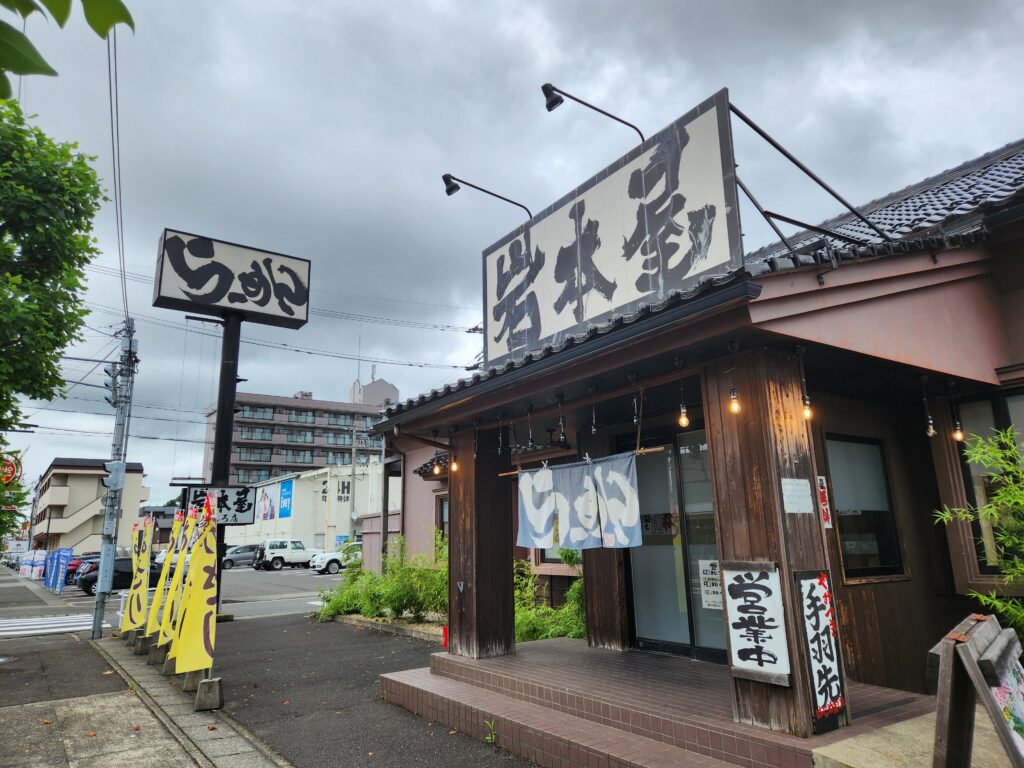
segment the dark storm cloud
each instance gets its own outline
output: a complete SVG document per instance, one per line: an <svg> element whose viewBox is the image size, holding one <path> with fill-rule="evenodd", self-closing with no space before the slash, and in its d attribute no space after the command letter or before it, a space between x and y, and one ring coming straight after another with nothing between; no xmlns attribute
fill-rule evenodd
<svg viewBox="0 0 1024 768"><path fill-rule="evenodd" d="M479 306L481 250L522 222L519 210L467 190L446 199L439 175L448 170L539 210L634 146L631 131L571 104L546 114L539 86L548 80L621 114L651 134L724 85L738 105L854 202L866 201L1019 138L1024 117L1018 33L1024 13L1013 3L603 2L292 3L268 2L132 4L138 32L119 36L125 235L130 271L152 275L159 233L166 225L312 259L314 307L473 326L480 318ZM104 47L77 19L67 31L34 22L29 29L61 77L25 80L27 108L51 135L80 141L105 179L111 178ZM478 349L481 337L348 323L316 316L299 332L247 326L244 336L382 358L468 364ZM137 397L146 403L185 408L188 421L212 400L218 348L213 340L140 321L141 365ZM249 390L288 395L303 388L327 399L346 399L357 364L242 345L242 372ZM739 173L770 207L810 221L832 215L838 208L741 125L734 128ZM129 451L146 465L156 501L163 501L167 478L200 470L202 445L135 439ZM37 475L55 454L104 455L110 438L46 438L30 435L29 472ZM378 366L408 397L452 379L456 371ZM136 434L202 440L202 429L158 420L174 412L139 408ZM151 285L131 282L132 311L184 323L179 314L150 307ZM91 273L88 300L114 308L120 303L114 279ZM105 265L117 263L110 206L96 223ZM40 411L34 422L99 429L103 419ZM767 227L743 210L747 249L766 242ZM73 393L95 399L58 404L102 411L99 390ZM117 315L95 314L89 325L107 331ZM94 352L104 338L91 336L81 349Z"/></svg>

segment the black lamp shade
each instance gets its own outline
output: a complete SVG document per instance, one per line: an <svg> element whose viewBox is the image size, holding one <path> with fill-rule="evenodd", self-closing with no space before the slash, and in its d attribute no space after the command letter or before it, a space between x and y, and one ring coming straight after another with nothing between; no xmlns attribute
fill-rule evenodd
<svg viewBox="0 0 1024 768"><path fill-rule="evenodd" d="M445 185L445 190L447 195L450 196L460 190L460 185L453 180L451 174L443 174L442 179Z"/></svg>
<svg viewBox="0 0 1024 768"><path fill-rule="evenodd" d="M546 108L548 112L552 111L563 104L563 98L558 94L550 83L542 84L542 92L546 100Z"/></svg>

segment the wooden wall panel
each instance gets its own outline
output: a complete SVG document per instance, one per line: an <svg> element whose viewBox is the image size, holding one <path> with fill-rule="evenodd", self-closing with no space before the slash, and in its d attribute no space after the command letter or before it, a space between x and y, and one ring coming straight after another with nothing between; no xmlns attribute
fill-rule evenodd
<svg viewBox="0 0 1024 768"><path fill-rule="evenodd" d="M830 434L879 440L883 445L891 499L905 568L903 575L844 579L838 527L825 531L833 568L833 587L838 601L841 639L849 678L859 681L923 693L925 689L926 651L966 615L976 609L969 600L956 594L945 529L934 524L932 512L942 505L932 452L945 448L936 441L950 441L943 429L934 439L926 438L924 415L918 400L900 406L814 394L817 461L823 475L827 473L826 435ZM829 475L830 495L833 484ZM835 510L834 494L830 499Z"/></svg>
<svg viewBox="0 0 1024 768"><path fill-rule="evenodd" d="M450 533L449 552L449 652L476 658L514 653L513 563L512 480L497 476L508 468L508 456L481 449L474 460L472 431L456 433L454 444L459 470L449 474ZM483 431L479 435L480 446L496 444L496 433Z"/></svg>
<svg viewBox="0 0 1024 768"><path fill-rule="evenodd" d="M587 638L589 646L620 650L628 649L630 642L628 588L626 581L626 555L624 550L598 548L583 551L583 571L586 611ZM602 431L592 436L588 425L576 434L580 455L588 454L593 458L610 455L610 437Z"/></svg>
<svg viewBox="0 0 1024 768"><path fill-rule="evenodd" d="M817 514L785 514L781 503L781 477L814 480L814 466L809 431L801 415L801 396L798 365L794 356L760 350L707 364L704 373L705 416L709 437L721 560L765 560L778 563L781 572L790 655L791 684L789 688L738 678L733 680L735 717L738 721L804 736L811 731L811 694L797 608L799 604L792 575L794 570L828 567ZM742 408L738 415L728 411L730 388L736 388Z"/></svg>

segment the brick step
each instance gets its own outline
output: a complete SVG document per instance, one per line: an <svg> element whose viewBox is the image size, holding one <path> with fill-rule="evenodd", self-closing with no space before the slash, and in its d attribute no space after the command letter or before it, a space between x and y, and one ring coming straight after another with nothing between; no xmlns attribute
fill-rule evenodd
<svg viewBox="0 0 1024 768"><path fill-rule="evenodd" d="M736 764L727 762L635 734L583 719L536 704L529 703L500 693L432 673L428 667L381 675L382 698L431 721L440 723L476 738L483 738L492 731L485 721L493 721L497 746L547 768L736 768Z"/></svg>
<svg viewBox="0 0 1024 768"><path fill-rule="evenodd" d="M510 669L445 653L431 655L431 671L434 675L505 696L511 699L594 724L606 731L619 732L661 742L672 747L744 766L763 768L812 768L811 746L807 741L732 722L731 714L711 691L720 687L722 681L712 676L718 669L704 670L698 665L689 665L690 676L684 685L693 699L685 706L643 686L639 680L629 687L617 686L606 680L607 690L597 688L593 677L573 683L564 677L545 676L543 667L532 669L520 665Z"/></svg>

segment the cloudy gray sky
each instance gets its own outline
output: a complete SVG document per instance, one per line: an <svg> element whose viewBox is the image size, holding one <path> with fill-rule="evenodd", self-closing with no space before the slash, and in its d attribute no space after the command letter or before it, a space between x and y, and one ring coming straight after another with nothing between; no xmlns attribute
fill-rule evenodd
<svg viewBox="0 0 1024 768"><path fill-rule="evenodd" d="M468 190L448 199L438 177L447 170L540 210L634 146L633 132L571 103L548 115L539 88L547 80L623 116L650 135L723 86L736 104L855 203L867 201L1020 138L1024 130L1024 6L1014 2L595 2L301 2L249 0L146 3L129 1L138 29L118 34L122 180L131 312L138 317L141 361L129 459L144 462L155 503L169 497L168 479L201 472L201 410L214 400L217 340L186 331L182 314L150 306L158 235L166 226L309 258L313 265L311 307L465 326L481 321L481 250L523 222L520 210ZM79 14L64 31L33 17L28 34L61 75L57 78L26 78L21 86L24 105L44 130L89 152L109 189L111 162L105 44L90 32ZM315 316L300 332L246 325L242 338L275 340L346 355L458 366L470 364L480 347L480 335L391 327ZM107 456L110 437L96 434L52 434L53 426L109 434L113 417L97 389L77 387L64 402L26 404L30 421L52 429L12 437L15 448L27 448L26 475L35 479L54 456ZM244 390L286 395L305 389L324 399L346 399L358 366L354 360L310 356L242 344ZM815 222L837 212L836 205L740 124L733 124L739 173L767 207ZM110 350L120 299L116 277L93 270L87 298L96 311L75 354L92 357ZM408 397L457 377L458 370L385 365L376 370ZM113 208L109 204L96 220L101 269L117 266ZM746 208L742 210L747 251L770 240L765 226ZM80 378L89 365L67 364L68 379Z"/></svg>

